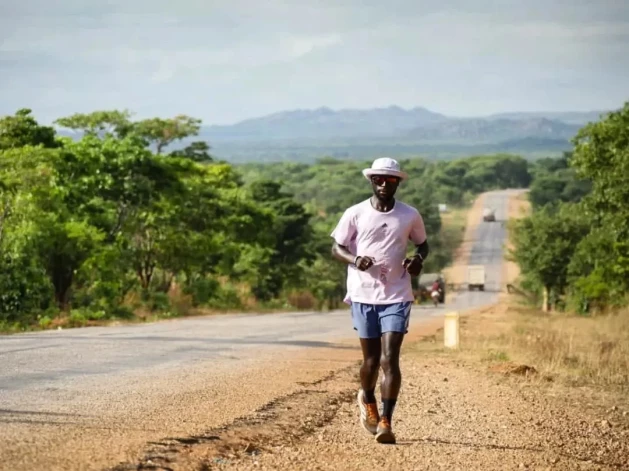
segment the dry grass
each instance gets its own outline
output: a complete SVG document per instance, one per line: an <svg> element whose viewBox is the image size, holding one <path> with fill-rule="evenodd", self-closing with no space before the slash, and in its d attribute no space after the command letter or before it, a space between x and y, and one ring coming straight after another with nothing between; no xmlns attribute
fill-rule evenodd
<svg viewBox="0 0 629 471"><path fill-rule="evenodd" d="M312 293L306 290L292 290L287 296L287 302L292 306L297 309L302 310L312 310L317 308L319 304L317 300Z"/></svg>
<svg viewBox="0 0 629 471"><path fill-rule="evenodd" d="M529 308L513 307L510 311L514 324L508 347L516 357L533 364L541 371L551 376L560 378L574 385L589 384L607 387L629 388L629 310L599 317L589 318L565 315L548 315Z"/></svg>
<svg viewBox="0 0 629 471"><path fill-rule="evenodd" d="M549 315L533 308L520 305L515 297L507 297L505 303L507 307L501 314L505 321L506 332L492 340L510 356L526 364L533 364L544 376L557 378L569 384L578 385L587 384L605 387L629 389L629 310L593 318L564 314ZM509 205L509 217L514 220L530 214L531 206L526 193L510 199ZM505 274L508 283L513 283L519 274L519 268L514 262L505 262Z"/></svg>
<svg viewBox="0 0 629 471"><path fill-rule="evenodd" d="M456 352L446 351L443 347L443 331L428 341L413 346L413 350L454 355L486 366L494 371L511 372L524 371L520 366L525 365L535 368L537 378L572 386L591 386L601 389L621 391L629 391L629 309L611 315L589 318L571 315L549 315L520 303L520 298L504 295L502 301L497 305L477 311L462 318L460 328L460 349Z"/></svg>

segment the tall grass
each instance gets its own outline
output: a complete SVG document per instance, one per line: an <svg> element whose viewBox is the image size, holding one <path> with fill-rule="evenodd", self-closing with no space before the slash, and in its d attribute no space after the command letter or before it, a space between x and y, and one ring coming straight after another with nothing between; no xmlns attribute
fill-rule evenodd
<svg viewBox="0 0 629 471"><path fill-rule="evenodd" d="M576 384L595 384L605 386L616 386L629 389L629 309L611 314L591 318L569 315L555 315L549 316L529 309L513 308L515 324L511 338L511 347L522 357L532 363L540 370L565 379Z"/></svg>

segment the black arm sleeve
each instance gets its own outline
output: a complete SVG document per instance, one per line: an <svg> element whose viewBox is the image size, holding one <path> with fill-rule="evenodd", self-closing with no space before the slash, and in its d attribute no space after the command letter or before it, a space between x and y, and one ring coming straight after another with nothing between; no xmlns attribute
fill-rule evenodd
<svg viewBox="0 0 629 471"><path fill-rule="evenodd" d="M429 253L429 247L428 242L426 239L423 243L416 246L416 254L420 256L422 260L426 259Z"/></svg>

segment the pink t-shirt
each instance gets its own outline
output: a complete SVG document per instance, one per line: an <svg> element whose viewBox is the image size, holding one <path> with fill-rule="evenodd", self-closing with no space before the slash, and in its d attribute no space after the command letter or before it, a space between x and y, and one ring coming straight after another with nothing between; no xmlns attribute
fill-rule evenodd
<svg viewBox="0 0 629 471"><path fill-rule="evenodd" d="M348 266L346 303L357 302L371 304L390 304L414 300L411 283L411 278L402 265L407 253L409 239L416 245L423 243L427 238L423 220L417 209L396 200L393 209L386 213L374 210L369 199L351 207L346 210L331 235L338 244L347 247L352 254L363 256L369 256L375 259L374 265L368 270L362 272L352 265Z"/></svg>

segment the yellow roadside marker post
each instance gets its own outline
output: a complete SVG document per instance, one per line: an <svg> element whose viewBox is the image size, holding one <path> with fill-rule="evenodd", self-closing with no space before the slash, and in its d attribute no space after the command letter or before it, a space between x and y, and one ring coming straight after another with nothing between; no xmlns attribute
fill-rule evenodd
<svg viewBox="0 0 629 471"><path fill-rule="evenodd" d="M459 346L459 313L455 311L445 314L444 323L444 346L447 348L457 349Z"/></svg>

